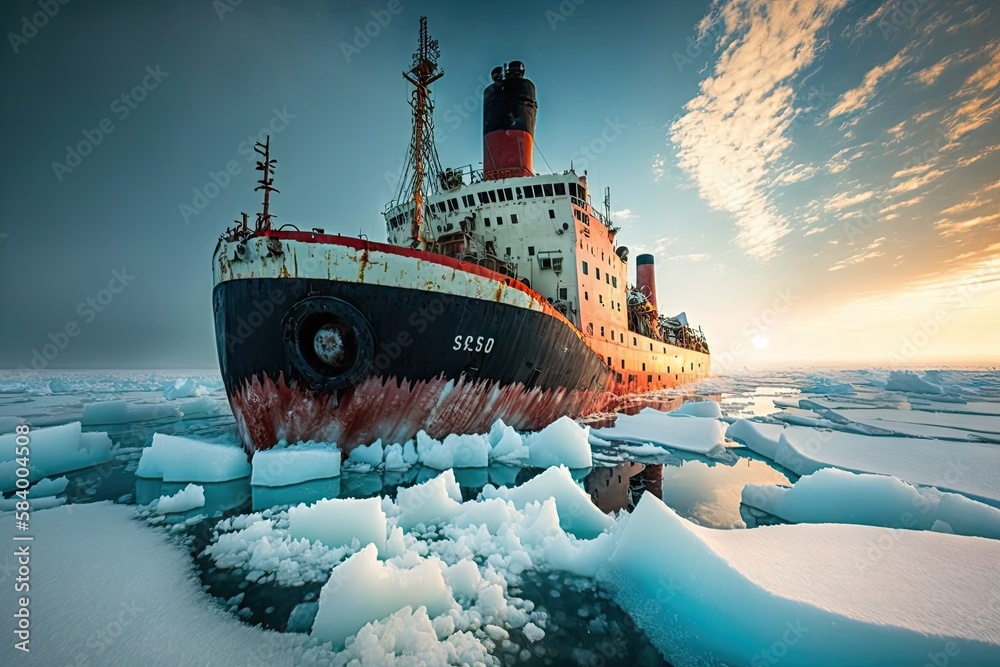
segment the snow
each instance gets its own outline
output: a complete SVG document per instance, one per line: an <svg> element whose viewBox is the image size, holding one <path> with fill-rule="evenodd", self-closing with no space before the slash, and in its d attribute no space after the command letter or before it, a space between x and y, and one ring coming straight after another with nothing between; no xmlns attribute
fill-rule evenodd
<svg viewBox="0 0 1000 667"><path fill-rule="evenodd" d="M203 487L195 484L188 484L185 488L172 495L161 496L156 502L155 506L155 510L158 514L179 513L202 507L205 505L205 493Z"/></svg>
<svg viewBox="0 0 1000 667"><path fill-rule="evenodd" d="M921 377L912 371L891 371L888 378L886 386L886 391L893 391L910 392L928 394L944 394L945 392L941 385L930 381Z"/></svg>
<svg viewBox="0 0 1000 667"><path fill-rule="evenodd" d="M563 416L540 431L524 437L524 444L528 449L528 461L532 467L548 467L562 465L572 468L590 468L593 464L589 440L590 426L581 426L568 417Z"/></svg>
<svg viewBox="0 0 1000 667"><path fill-rule="evenodd" d="M83 425L102 425L121 424L166 418L177 418L182 415L176 406L164 403L148 404L131 404L124 400L110 400L89 403L84 405L82 419Z"/></svg>
<svg viewBox="0 0 1000 667"><path fill-rule="evenodd" d="M837 383L823 377L817 378L814 383L801 388L801 393L818 394L833 396L852 396L858 393L850 383ZM778 404L777 400L774 404Z"/></svg>
<svg viewBox="0 0 1000 667"><path fill-rule="evenodd" d="M396 503L400 511L397 524L407 531L419 524L430 525L452 519L461 507L461 494L453 472L450 469L430 480L407 488L402 488L397 491Z"/></svg>
<svg viewBox="0 0 1000 667"><path fill-rule="evenodd" d="M853 664L921 664L945 650L958 649L965 664L996 664L1000 658L1000 571L994 566L1000 559L1000 541L935 533L849 525L794 525L730 531L702 528L681 518L652 495L645 494L624 528L619 544L598 577L671 663L680 667L704 663L704 656L723 664L772 664L779 655L782 663L814 666Z"/></svg>
<svg viewBox="0 0 1000 667"><path fill-rule="evenodd" d="M554 499L559 518L559 524L562 529L584 539L594 538L613 525L613 520L594 505L589 496L573 479L569 469L564 466L560 466L547 469L521 486L512 489L505 487L495 488L491 486L485 487L481 495L484 499L497 498L511 501L517 509L522 509L529 503L541 502L550 498Z"/></svg>
<svg viewBox="0 0 1000 667"><path fill-rule="evenodd" d="M249 476L252 470L241 447L234 445L211 443L181 437L155 433L151 445L143 450L136 472L136 477L147 478L159 478L166 482L221 482Z"/></svg>
<svg viewBox="0 0 1000 667"><path fill-rule="evenodd" d="M289 532L294 539L318 540L328 547L333 548L351 545L355 539L362 545L371 544L380 552L385 549L386 539L386 516L382 509L380 498L355 499L349 498L322 499L310 505L302 504L292 507L288 510Z"/></svg>
<svg viewBox="0 0 1000 667"><path fill-rule="evenodd" d="M773 460L800 475L807 475L825 467L835 467L855 472L891 475L912 483L959 493L994 506L1000 506L1000 447L988 444L864 435L790 427L781 434Z"/></svg>
<svg viewBox="0 0 1000 667"><path fill-rule="evenodd" d="M705 401L685 402L678 408L670 413L675 416L683 416L681 415L708 418L722 418L722 413L718 402L710 400Z"/></svg>
<svg viewBox="0 0 1000 667"><path fill-rule="evenodd" d="M31 578L45 585L31 587L31 654L14 649L13 634L0 648L0 663L11 665L147 665L151 667L215 664L258 664L263 657L271 666L302 664L309 638L299 635L287 635L248 626L219 608L203 591L193 573L187 549L171 544L165 534L133 520L134 508L105 502L56 508L32 513L32 535L44 540L45 548L31 549ZM12 594L0 597L0 614L12 619L18 597Z"/></svg>
<svg viewBox="0 0 1000 667"><path fill-rule="evenodd" d="M779 424L768 424L742 419L730 425L726 431L725 437L737 442L762 455L772 459L775 457L778 445L778 440L785 427Z"/></svg>
<svg viewBox="0 0 1000 667"><path fill-rule="evenodd" d="M642 443L649 442L665 447L713 456L725 456L725 425L717 419L666 413L650 408L645 408L636 415L618 414L613 426L594 430L597 436L606 440L615 440Z"/></svg>
<svg viewBox="0 0 1000 667"><path fill-rule="evenodd" d="M439 442L427 435L424 431L419 431L416 437L416 448L421 463L428 467L440 470L446 470L452 468L471 468L486 467L488 463L490 446L486 435L476 434L463 435L453 434L446 436L444 440Z"/></svg>
<svg viewBox="0 0 1000 667"><path fill-rule="evenodd" d="M342 453L336 446L312 441L289 446L281 443L270 449L255 452L252 461L251 485L275 487L292 485L307 481L331 478L340 475Z"/></svg>
<svg viewBox="0 0 1000 667"><path fill-rule="evenodd" d="M335 649L341 648L347 638L355 634L370 621L384 618L405 607L424 609L426 615L436 617L457 606L445 581L442 572L444 565L439 559L431 557L408 569L398 567L392 563L380 563L375 545L369 545L334 568L328 581L321 590L318 609L311 631L313 636L332 643Z"/></svg>
<svg viewBox="0 0 1000 667"><path fill-rule="evenodd" d="M775 486L747 484L742 495L743 503L790 522L799 523L846 523L920 530L935 530L934 526L943 522L956 534L1000 539L1000 509L974 501L959 494L943 493L932 488L916 487L892 476L853 473L832 468L825 468L799 479L791 488Z"/></svg>
<svg viewBox="0 0 1000 667"><path fill-rule="evenodd" d="M30 434L29 480L34 481L50 476L94 466L110 461L113 453L111 440L105 432L83 433L80 421L48 428L33 429ZM16 489L16 471L20 464L16 459L16 433L0 436L0 491L6 492Z"/></svg>

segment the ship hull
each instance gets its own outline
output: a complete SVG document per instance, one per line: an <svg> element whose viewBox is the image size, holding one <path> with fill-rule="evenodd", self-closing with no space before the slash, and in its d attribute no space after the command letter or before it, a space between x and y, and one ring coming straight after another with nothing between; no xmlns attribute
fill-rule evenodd
<svg viewBox="0 0 1000 667"><path fill-rule="evenodd" d="M549 315L495 302L410 289L305 279L260 278L230 281L217 285L214 295L218 344L224 381L245 444L250 449L268 448L278 441L319 440L338 443L346 449L381 438L386 442L403 442L421 429L438 438L452 432L484 432L498 417L518 429L537 429L565 414L576 415L598 410L608 402L610 372L570 327ZM317 296L349 303L368 322L375 337L369 372L348 387L318 390L295 366L283 333L292 305Z"/></svg>
<svg viewBox="0 0 1000 667"><path fill-rule="evenodd" d="M609 409L621 395L691 381L696 373L670 376L654 387L610 368L579 331L540 297L507 278L475 266L428 261L425 253L347 240L327 244L305 243L290 238L261 240L239 256L234 247L221 244L216 256L216 284L213 295L220 367L245 450L250 454L280 442L318 441L336 443L346 452L359 444L405 442L422 429L437 439L451 433L485 432L497 418L519 430L536 430L567 414L574 417ZM318 326L334 322L349 339L349 361L331 372L310 348Z"/></svg>

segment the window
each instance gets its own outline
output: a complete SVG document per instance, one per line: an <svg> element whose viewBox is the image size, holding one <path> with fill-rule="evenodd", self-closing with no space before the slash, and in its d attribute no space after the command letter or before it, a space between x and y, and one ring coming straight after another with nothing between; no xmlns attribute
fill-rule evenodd
<svg viewBox="0 0 1000 667"><path fill-rule="evenodd" d="M496 224L498 225L502 225L503 223L503 221L502 216L497 216L496 220Z"/></svg>
<svg viewBox="0 0 1000 667"><path fill-rule="evenodd" d="M496 191L492 190L488 191L488 196L491 203L495 203L497 200L496 195Z"/></svg>
<svg viewBox="0 0 1000 667"><path fill-rule="evenodd" d="M577 197L577 187L575 183L569 183L569 192L571 197Z"/></svg>
<svg viewBox="0 0 1000 667"><path fill-rule="evenodd" d="M563 257L554 257L552 260L552 267L555 272L558 273L562 271L562 267Z"/></svg>
<svg viewBox="0 0 1000 667"><path fill-rule="evenodd" d="M585 290L585 300L589 300L589 292L586 292Z"/></svg>
<svg viewBox="0 0 1000 667"><path fill-rule="evenodd" d="M509 188L504 188L503 192L505 193L506 199L508 201L512 201L513 199L512 189L508 187Z"/></svg>
<svg viewBox="0 0 1000 667"><path fill-rule="evenodd" d="M498 200L502 202L505 201L505 194L503 189L501 189L497 191Z"/></svg>
<svg viewBox="0 0 1000 667"><path fill-rule="evenodd" d="M587 328L587 333L591 335L593 335L594 331L594 327L593 323L588 323Z"/></svg>
<svg viewBox="0 0 1000 667"><path fill-rule="evenodd" d="M612 275L611 282L613 288L617 288L617 277Z"/></svg>
<svg viewBox="0 0 1000 667"><path fill-rule="evenodd" d="M620 335L620 342L623 343L624 343L624 335L622 332Z"/></svg>
<svg viewBox="0 0 1000 667"><path fill-rule="evenodd" d="M644 363L642 363L642 370L645 371L646 369L646 364Z"/></svg>
<svg viewBox="0 0 1000 667"><path fill-rule="evenodd" d="M595 268L595 276L597 280L600 280L600 274L601 276L600 270L599 268Z"/></svg>
<svg viewBox="0 0 1000 667"><path fill-rule="evenodd" d="M457 211L459 207L457 198L451 198L448 202L449 210L452 211Z"/></svg>
<svg viewBox="0 0 1000 667"><path fill-rule="evenodd" d="M609 284L610 284L610 273L609 275L606 271L605 275L606 283Z"/></svg>
<svg viewBox="0 0 1000 667"><path fill-rule="evenodd" d="M535 254L535 247L533 246L529 246L528 249L528 255L530 256L534 256Z"/></svg>
<svg viewBox="0 0 1000 667"><path fill-rule="evenodd" d="M653 351L653 343L650 343L650 351Z"/></svg>
<svg viewBox="0 0 1000 667"><path fill-rule="evenodd" d="M490 227L491 226L491 222L489 217L485 217L487 218L484 218L484 224L486 227Z"/></svg>
<svg viewBox="0 0 1000 667"><path fill-rule="evenodd" d="M637 346L637 338L635 337L633 337L633 346Z"/></svg>
<svg viewBox="0 0 1000 667"><path fill-rule="evenodd" d="M599 295L599 303L603 305L603 295Z"/></svg>
<svg viewBox="0 0 1000 667"><path fill-rule="evenodd" d="M516 214L511 214L511 223L514 224L518 224L518 219Z"/></svg>
<svg viewBox="0 0 1000 667"><path fill-rule="evenodd" d="M623 358L621 361L621 368L624 369L625 367L625 362Z"/></svg>
<svg viewBox="0 0 1000 667"><path fill-rule="evenodd" d="M612 362L611 358L609 355L607 358L607 365L610 366L611 366Z"/></svg>
<svg viewBox="0 0 1000 667"><path fill-rule="evenodd" d="M647 377L647 381L648 383L652 383L652 376L650 373Z"/></svg>
<svg viewBox="0 0 1000 667"><path fill-rule="evenodd" d="M543 195L543 190L541 185L535 185L533 186L534 192L534 196L538 198L542 197Z"/></svg>
<svg viewBox="0 0 1000 667"><path fill-rule="evenodd" d="M489 199L486 193L487 192L478 192L477 195L480 203L483 204L487 204L489 203Z"/></svg>
<svg viewBox="0 0 1000 667"><path fill-rule="evenodd" d="M567 288L560 288L559 291L559 298L565 301L568 297L568 292Z"/></svg>
<svg viewBox="0 0 1000 667"><path fill-rule="evenodd" d="M437 204L438 208L441 213L445 213L447 209L446 206L446 201L442 201Z"/></svg>
<svg viewBox="0 0 1000 667"><path fill-rule="evenodd" d="M611 339L613 340L615 339L615 335L613 330L611 330L610 335Z"/></svg>
<svg viewBox="0 0 1000 667"><path fill-rule="evenodd" d="M555 195L560 196L566 195L565 184L561 183L556 183L554 186Z"/></svg>
<svg viewBox="0 0 1000 667"><path fill-rule="evenodd" d="M510 247L506 247L506 255L507 257L511 257L512 255L512 248Z"/></svg>
<svg viewBox="0 0 1000 667"><path fill-rule="evenodd" d="M553 195L553 191L552 184L543 184L543 187L544 195L548 197L552 197Z"/></svg>
<svg viewBox="0 0 1000 667"><path fill-rule="evenodd" d="M532 186L524 186L523 191L523 192L525 199L532 198L533 198L532 190Z"/></svg>
<svg viewBox="0 0 1000 667"><path fill-rule="evenodd" d="M586 261L582 262L582 270L584 275L588 275L589 273L589 268L588 264Z"/></svg>
<svg viewBox="0 0 1000 667"><path fill-rule="evenodd" d="M605 335L605 327L602 326L600 329L600 334L603 338Z"/></svg>
<svg viewBox="0 0 1000 667"><path fill-rule="evenodd" d="M555 212L553 209L549 209L549 217L550 219L554 219L555 217Z"/></svg>

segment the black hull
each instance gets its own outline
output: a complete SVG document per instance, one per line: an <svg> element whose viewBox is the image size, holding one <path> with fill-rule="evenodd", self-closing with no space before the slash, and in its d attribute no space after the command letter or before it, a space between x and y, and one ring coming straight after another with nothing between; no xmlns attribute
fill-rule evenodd
<svg viewBox="0 0 1000 667"><path fill-rule="evenodd" d="M612 373L572 326L554 315L497 302L414 289L306 278L247 278L219 282L214 291L214 313L222 374L247 449L268 448L278 440L333 440L346 449L381 437L403 441L422 428L435 437L466 429L483 430L499 417L518 428L537 429L563 414L577 415L598 409L608 398ZM359 331L358 360L348 373L332 378L312 372L318 361L307 350L300 355L293 330L306 302L332 305L351 311L350 325ZM380 428L370 412L377 411L395 428Z"/></svg>

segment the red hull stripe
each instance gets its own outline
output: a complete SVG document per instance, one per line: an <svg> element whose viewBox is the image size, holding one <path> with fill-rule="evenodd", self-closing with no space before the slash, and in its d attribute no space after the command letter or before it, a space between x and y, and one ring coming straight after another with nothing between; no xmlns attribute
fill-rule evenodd
<svg viewBox="0 0 1000 667"><path fill-rule="evenodd" d="M544 297L516 279L509 277L472 263L459 260L435 253L350 237L309 232L268 230L261 233L262 236L305 243L336 245L363 251L373 250L384 253L413 258L469 273L493 280L506 286L523 292L542 305L545 313L557 318L573 328L582 338L582 333L557 310Z"/></svg>

